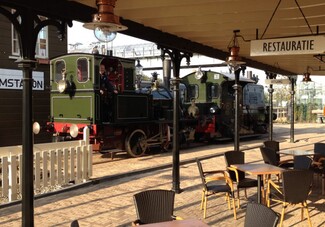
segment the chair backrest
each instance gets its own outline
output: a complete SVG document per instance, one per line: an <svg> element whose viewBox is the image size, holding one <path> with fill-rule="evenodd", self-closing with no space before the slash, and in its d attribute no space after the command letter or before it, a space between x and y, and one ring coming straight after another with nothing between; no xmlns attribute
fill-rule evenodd
<svg viewBox="0 0 325 227"><path fill-rule="evenodd" d="M279 219L279 215L270 208L262 204L254 203L249 203L248 202L246 211L244 227L262 227L260 226L267 227L275 227L277 224Z"/></svg>
<svg viewBox="0 0 325 227"><path fill-rule="evenodd" d="M315 155L313 159L315 161L319 161L317 160L321 157L325 157L325 143L315 143L314 145L314 149Z"/></svg>
<svg viewBox="0 0 325 227"><path fill-rule="evenodd" d="M262 156L265 163L268 164L278 166L279 163L277 159L277 152L274 150L268 147L260 147L260 151Z"/></svg>
<svg viewBox="0 0 325 227"><path fill-rule="evenodd" d="M228 167L233 164L244 164L245 162L245 156L244 152L238 151L227 151L229 152L225 152L224 155L227 168ZM232 171L228 171L229 174L231 179L234 181L236 181L236 176L234 172ZM245 179L245 173L241 171L238 171L239 179L240 180Z"/></svg>
<svg viewBox="0 0 325 227"><path fill-rule="evenodd" d="M310 169L312 161L312 159L307 156L294 156L294 169L299 169L306 170Z"/></svg>
<svg viewBox="0 0 325 227"><path fill-rule="evenodd" d="M267 147L273 150L274 150L274 151L276 155L277 162L281 161L280 160L280 154L279 154L276 152L280 151L280 143L277 141L272 140L270 141L265 141L263 142L265 147Z"/></svg>
<svg viewBox="0 0 325 227"><path fill-rule="evenodd" d="M151 190L143 191L134 195L134 201L139 221L143 224L160 222L169 221L173 220L174 203L175 193L174 191L167 190L163 190L157 189L159 190Z"/></svg>
<svg viewBox="0 0 325 227"><path fill-rule="evenodd" d="M311 189L312 182L313 178L313 172L308 170L287 170L289 171L284 171L282 174L282 182L284 199L285 201L293 204L297 204L307 200L308 195Z"/></svg>
<svg viewBox="0 0 325 227"><path fill-rule="evenodd" d="M196 159L197 164L200 175L204 189L207 191L206 181L205 178L202 165L201 161L198 159Z"/></svg>

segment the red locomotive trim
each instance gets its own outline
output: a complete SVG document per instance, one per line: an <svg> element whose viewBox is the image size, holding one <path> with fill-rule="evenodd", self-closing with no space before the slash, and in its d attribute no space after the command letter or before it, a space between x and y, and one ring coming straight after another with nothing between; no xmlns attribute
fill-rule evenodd
<svg viewBox="0 0 325 227"><path fill-rule="evenodd" d="M74 124L76 123L72 123L52 122L48 124L52 124L54 128L54 133L65 133L69 134L70 132L70 128L72 124ZM79 131L79 135L82 135L83 133L83 128L90 126L87 124L76 124L78 126ZM94 125L91 125L90 135L92 136L97 134L97 125L93 124Z"/></svg>

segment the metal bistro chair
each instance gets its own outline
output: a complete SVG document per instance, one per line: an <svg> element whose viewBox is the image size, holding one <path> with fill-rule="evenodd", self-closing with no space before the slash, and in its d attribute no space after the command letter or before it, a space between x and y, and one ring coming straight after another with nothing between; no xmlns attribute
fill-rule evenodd
<svg viewBox="0 0 325 227"><path fill-rule="evenodd" d="M229 197L232 197L232 201L234 216L235 221L237 218L236 213L236 209L234 197L234 190L233 185L231 179L227 176L225 171L223 170L207 171L203 171L202 163L201 163L199 159L196 159L198 168L202 182L203 186L202 196L201 203L201 207L200 205L201 210L204 209L204 212L203 217L206 218L207 203L208 197L219 193L225 193L226 195L227 200L228 204L228 209L230 209L230 201Z"/></svg>
<svg viewBox="0 0 325 227"><path fill-rule="evenodd" d="M168 221L176 220L180 220L182 219L173 215L174 208L174 204L175 192L170 190L164 190L158 189L156 190L151 190L143 191L134 195L134 201L136 209L138 219L132 223L133 226L137 225L153 223Z"/></svg>
<svg viewBox="0 0 325 227"><path fill-rule="evenodd" d="M257 187L258 182L256 179L246 178L245 172L236 169L231 167L232 164L244 164L245 162L244 160L245 156L244 152L238 151L229 151L224 153L225 160L228 172L231 179L236 185L237 187L237 196L238 207L239 209L240 205L239 189L244 187L245 191L245 197L247 200L247 194L246 189L249 188L253 187ZM264 196L264 191L262 191L262 192Z"/></svg>
<svg viewBox="0 0 325 227"><path fill-rule="evenodd" d="M271 180L268 181L267 194L267 204L270 208L270 202L273 201L277 202L282 203L282 209L280 223L280 227L282 226L285 212L285 208L289 205L295 205L299 204L301 207L301 220L303 220L303 210L305 209L307 214L308 222L309 226L311 226L311 222L308 209L307 200L309 194L311 189L313 177L312 171L306 170L288 170L282 173L282 184L277 184Z"/></svg>
<svg viewBox="0 0 325 227"><path fill-rule="evenodd" d="M312 160L312 159L307 156L294 156L294 169L309 170L311 166Z"/></svg>
<svg viewBox="0 0 325 227"><path fill-rule="evenodd" d="M277 141L271 140L267 140L269 141L265 141L263 142L264 146L270 148L276 152L276 153L276 157L279 162L280 159L280 154L277 153L279 150L280 152L280 143Z"/></svg>
<svg viewBox="0 0 325 227"><path fill-rule="evenodd" d="M265 163L272 165L277 166L284 168L294 167L293 166L293 160L287 160L279 161L277 158L277 152L276 152L272 149L268 147L260 147L260 151L264 162Z"/></svg>
<svg viewBox="0 0 325 227"><path fill-rule="evenodd" d="M315 143L314 146L314 152L315 154L312 161L311 168L316 175L317 173L317 177L321 176L322 188L322 195L324 195L325 193L325 143Z"/></svg>
<svg viewBox="0 0 325 227"><path fill-rule="evenodd" d="M263 158L264 162L272 165L279 166L283 168L293 168L294 164L292 159L285 160L281 160L280 155L278 152L280 151L280 143L277 141L272 141L265 141L263 142L266 149L264 149L260 148ZM264 156L263 154L262 152L264 152ZM269 157L265 157L265 155L267 156ZM265 161L267 160L268 162Z"/></svg>
<svg viewBox="0 0 325 227"><path fill-rule="evenodd" d="M278 223L279 219L279 215L270 208L262 204L254 203L248 203L246 211L244 227L262 227L260 226L267 227L276 227Z"/></svg>

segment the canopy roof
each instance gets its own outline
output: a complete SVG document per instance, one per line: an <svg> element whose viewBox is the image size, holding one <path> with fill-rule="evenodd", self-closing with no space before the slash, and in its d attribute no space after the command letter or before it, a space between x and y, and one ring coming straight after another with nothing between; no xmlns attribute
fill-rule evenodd
<svg viewBox="0 0 325 227"><path fill-rule="evenodd" d="M224 60L228 55L228 46L233 35L233 30L240 30L240 34L243 38L238 38L240 49L239 54L248 66L286 75L294 75L306 73L308 66L311 75L325 75L325 67L324 63L315 58L313 54L265 56L250 56L250 40L311 35L325 35L325 0L271 0L267 1L255 0L164 0L116 0L115 14L121 17L121 23L130 28L122 33L184 51L196 53ZM29 0L28 6L38 8L50 14L55 14L81 21L91 21L91 14L97 11L96 0L78 0L70 1L60 0L52 1L57 9L61 7L62 11L51 9L51 4L36 0ZM7 2L27 5L24 0L3 0ZM80 3L82 7L69 8L76 3Z"/></svg>

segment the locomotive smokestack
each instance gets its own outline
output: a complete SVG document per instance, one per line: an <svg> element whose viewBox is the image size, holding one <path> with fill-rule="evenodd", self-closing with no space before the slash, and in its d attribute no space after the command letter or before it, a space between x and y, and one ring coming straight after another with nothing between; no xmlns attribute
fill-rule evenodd
<svg viewBox="0 0 325 227"><path fill-rule="evenodd" d="M252 79L252 71L247 71L247 74L246 75L248 79Z"/></svg>
<svg viewBox="0 0 325 227"><path fill-rule="evenodd" d="M163 85L168 89L170 89L170 85L171 73L171 60L169 59L164 59L163 64Z"/></svg>

